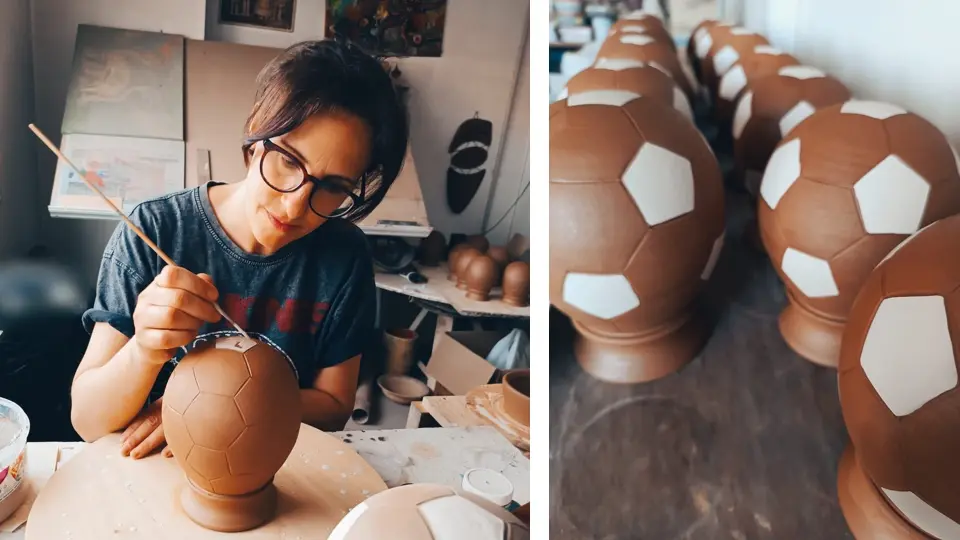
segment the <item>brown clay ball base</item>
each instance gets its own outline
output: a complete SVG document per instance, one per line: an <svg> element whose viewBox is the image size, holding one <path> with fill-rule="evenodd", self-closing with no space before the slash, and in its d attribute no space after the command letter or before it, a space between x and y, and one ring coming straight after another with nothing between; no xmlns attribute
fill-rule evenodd
<svg viewBox="0 0 960 540"><path fill-rule="evenodd" d="M886 501L880 492L867 477L859 465L852 446L848 445L840 461L838 469L838 493L840 506L848 526L857 540L929 540L927 536L921 533L901 517Z"/></svg>
<svg viewBox="0 0 960 540"><path fill-rule="evenodd" d="M277 491L272 481L259 490L246 495L232 496L213 494L196 487L192 482L187 481L179 493L179 501L185 515L202 527L219 532L240 532L250 530L262 525L274 517L277 505Z"/></svg>
<svg viewBox="0 0 960 540"><path fill-rule="evenodd" d="M789 347L800 356L811 362L821 366L835 369L838 367L840 347L845 324L837 321L832 321L816 315L800 307L792 301L792 294L788 291L787 295L790 301L779 316L779 327L781 334Z"/></svg>
<svg viewBox="0 0 960 540"><path fill-rule="evenodd" d="M694 314L689 315L676 323L661 327L652 332L626 337L597 334L574 320L573 324L577 331L574 343L574 351L578 362L585 371L595 378L609 383L630 384L653 381L675 372L694 359L706 343L708 335L704 322Z"/></svg>

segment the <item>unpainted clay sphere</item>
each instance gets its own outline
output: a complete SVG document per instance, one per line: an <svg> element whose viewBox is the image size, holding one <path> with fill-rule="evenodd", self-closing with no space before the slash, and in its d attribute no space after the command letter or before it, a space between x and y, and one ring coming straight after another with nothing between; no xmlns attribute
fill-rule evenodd
<svg viewBox="0 0 960 540"><path fill-rule="evenodd" d="M712 44L702 63L704 85L711 99L715 99L721 77L739 61L741 57L753 51L759 45L771 45L764 36L743 27L735 27L717 25L710 29L710 33Z"/></svg>
<svg viewBox="0 0 960 540"><path fill-rule="evenodd" d="M447 259L448 261L448 275L447 279L450 281L457 282L456 269L457 261L462 252L469 247L473 247L461 242L449 250Z"/></svg>
<svg viewBox="0 0 960 540"><path fill-rule="evenodd" d="M656 68L671 76L675 83L682 89L689 99L693 99L694 93L692 84L683 70L676 52L673 48L645 35L625 33L608 37L598 51L594 66L603 66L605 62L612 60L631 60L640 61Z"/></svg>
<svg viewBox="0 0 960 540"><path fill-rule="evenodd" d="M491 290L499 280L499 266L492 258L486 255L478 255L472 259L465 272L464 280L467 292L466 295L469 299L480 301L487 301Z"/></svg>
<svg viewBox="0 0 960 540"><path fill-rule="evenodd" d="M572 319L581 333L627 336L643 335L657 328L684 319L712 271L722 247L724 227L724 201L722 179L717 160L701 133L677 111L648 98L638 98L621 106L605 105L570 106L566 101L555 102L550 108L550 302Z"/></svg>
<svg viewBox="0 0 960 540"><path fill-rule="evenodd" d="M276 498L263 498L263 491L286 460L296 443L301 423L301 413L298 381L291 364L280 351L263 342L238 336L230 336L199 343L180 360L167 383L163 397L162 422L167 443L193 489L183 490L181 501L188 516L202 526L222 531L239 531L254 527L271 516ZM218 502L217 496L255 496L260 493L259 503L246 516L234 514L243 505L238 501L234 507Z"/></svg>
<svg viewBox="0 0 960 540"><path fill-rule="evenodd" d="M700 22L692 31L685 50L689 64L693 70L696 79L699 83L703 84L702 72L700 64L703 58L709 50L709 45L704 46L700 45L702 43L707 44L705 40L709 39L709 29L721 23L714 19L707 19Z"/></svg>
<svg viewBox="0 0 960 540"><path fill-rule="evenodd" d="M331 533L327 540L365 540L378 539L403 540L526 540L530 538L529 529L516 517L502 508L478 496L445 486L430 484L411 484L390 489L376 494L362 502L348 513Z"/></svg>
<svg viewBox="0 0 960 540"><path fill-rule="evenodd" d="M487 251L486 255L492 258L499 266L501 271L510 263L510 256L508 250L503 246L492 246Z"/></svg>
<svg viewBox="0 0 960 540"><path fill-rule="evenodd" d="M676 46L670 33L659 18L647 13L642 13L633 18L629 18L629 15L620 19L612 25L608 37L620 34L630 34L647 35L667 45L675 50Z"/></svg>
<svg viewBox="0 0 960 540"><path fill-rule="evenodd" d="M735 169L745 188L752 196L756 197L762 175L777 144L798 124L816 111L829 106L843 103L851 99L851 93L840 81L815 68L800 65L781 68L775 73L753 80L742 93L736 105L732 127Z"/></svg>
<svg viewBox="0 0 960 540"><path fill-rule="evenodd" d="M960 173L956 156L945 135L926 119L889 103L853 100L819 110L795 127L776 149L765 172L760 189L758 213L761 239L773 265L788 289L789 307L781 314L780 327L786 341L799 354L816 363L835 367L838 361L840 336L852 302L872 269L902 240L931 222L960 212Z"/></svg>
<svg viewBox="0 0 960 540"><path fill-rule="evenodd" d="M690 101L671 76L656 68L637 60L618 59L620 60L606 60L597 66L582 71L570 79L558 98L565 99L570 103L598 102L616 104L623 103L638 97L646 97L657 100L676 109L692 122L693 113Z"/></svg>
<svg viewBox="0 0 960 540"><path fill-rule="evenodd" d="M503 273L502 281L503 301L508 304L520 307L529 306L530 273L530 268L528 263L521 261L515 261L507 265Z"/></svg>
<svg viewBox="0 0 960 540"><path fill-rule="evenodd" d="M960 538L960 440L960 392L958 380L960 337L960 217L954 216L935 222L903 242L868 276L855 300L844 335L839 366L839 390L843 415L860 467L902 516L933 539Z"/></svg>
<svg viewBox="0 0 960 540"><path fill-rule="evenodd" d="M466 238L465 243L477 249L481 253L485 253L489 248L490 244L488 239L484 235L478 234L474 234L476 235L471 235Z"/></svg>
<svg viewBox="0 0 960 540"><path fill-rule="evenodd" d="M740 60L723 75L720 81L714 105L715 118L726 125L732 120L738 98L751 82L768 75L776 74L782 68L801 64L796 58L769 45L758 45L750 52L741 56Z"/></svg>
<svg viewBox="0 0 960 540"><path fill-rule="evenodd" d="M422 265L433 267L438 266L444 257L447 245L444 235L439 231L434 229L427 237L421 240L418 251L419 260Z"/></svg>
<svg viewBox="0 0 960 540"><path fill-rule="evenodd" d="M470 245L459 252L457 258L455 272L457 279L457 287L465 290L466 286L465 278L467 269L474 258L483 254L480 251Z"/></svg>

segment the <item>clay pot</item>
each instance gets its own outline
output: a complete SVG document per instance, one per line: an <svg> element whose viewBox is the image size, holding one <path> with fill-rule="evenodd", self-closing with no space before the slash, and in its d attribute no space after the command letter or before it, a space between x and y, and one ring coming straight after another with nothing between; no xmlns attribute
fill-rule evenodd
<svg viewBox="0 0 960 540"><path fill-rule="evenodd" d="M434 229L429 235L420 242L419 249L419 261L423 266L434 267L438 266L444 258L447 244L444 235L439 230Z"/></svg>
<svg viewBox="0 0 960 540"><path fill-rule="evenodd" d="M480 301L485 301L489 300L489 294L499 277L499 266L491 257L484 255L478 255L472 259L465 272L464 281L467 291L466 296L470 299Z"/></svg>
<svg viewBox="0 0 960 540"><path fill-rule="evenodd" d="M482 255L481 252L472 246L468 246L458 253L455 270L457 288L466 290L466 283L465 279L467 269L474 258Z"/></svg>
<svg viewBox="0 0 960 540"><path fill-rule="evenodd" d="M719 83L721 77L739 61L741 57L753 51L759 45L771 45L766 38L748 29L737 26L716 25L710 29L711 45L701 64L703 72L703 83L711 99L715 99Z"/></svg>
<svg viewBox="0 0 960 540"><path fill-rule="evenodd" d="M674 42L673 38L660 19L648 13L642 13L632 18L628 15L619 19L612 25L607 39L613 36L624 34L646 35L676 50L676 46Z"/></svg>
<svg viewBox="0 0 960 540"><path fill-rule="evenodd" d="M502 381L503 403L504 411L514 420L520 424L529 427L530 423L530 370L517 370L508 372L504 376Z"/></svg>
<svg viewBox="0 0 960 540"><path fill-rule="evenodd" d="M498 264L501 274L505 267L510 263L510 255L506 248L502 246L493 246L488 249L486 255L493 259Z"/></svg>
<svg viewBox="0 0 960 540"><path fill-rule="evenodd" d="M703 80L702 76L702 72L700 64L702 59L709 50L711 44L709 32L710 28L719 24L719 21L712 19L708 19L700 22L692 31L688 42L685 51L689 63L694 73L696 80L702 84Z"/></svg>
<svg viewBox="0 0 960 540"><path fill-rule="evenodd" d="M514 306L525 307L529 305L530 272L530 268L528 263L521 261L516 261L511 263L505 268L502 280L503 302Z"/></svg>
<svg viewBox="0 0 960 540"><path fill-rule="evenodd" d="M622 33L617 35L610 36L599 49L595 66L601 66L612 60L632 60L639 61L657 68L670 75L673 80L684 92L690 101L695 97L694 91L691 84L683 70L676 52L671 46L648 36L633 34Z"/></svg>
<svg viewBox="0 0 960 540"><path fill-rule="evenodd" d="M751 82L766 76L775 74L782 68L801 64L796 58L775 48L768 45L759 45L742 55L739 61L726 72L720 79L714 102L714 113L716 119L724 129L728 129L733 117L738 99Z"/></svg>
<svg viewBox="0 0 960 540"><path fill-rule="evenodd" d="M890 104L864 101L853 101L819 110L794 128L773 153L761 184L758 217L763 244L776 271L786 285L789 304L780 315L779 328L787 344L801 356L822 366L837 367L841 339L852 303L871 271L897 244L926 225L960 211L960 176L956 157L945 135L926 119Z"/></svg>
<svg viewBox="0 0 960 540"><path fill-rule="evenodd" d="M622 106L590 105L570 107L563 102L554 102L550 112L550 302L571 318L577 331L574 351L581 366L595 377L611 382L636 382L652 380L673 372L694 358L706 341L707 332L695 308L701 289L712 272L723 244L724 222L724 195L719 163L700 132L676 111L641 97Z"/></svg>
<svg viewBox="0 0 960 540"><path fill-rule="evenodd" d="M199 344L179 362L166 385L162 410L162 421L167 442L188 480L178 497L185 514L202 527L221 532L235 532L253 529L271 519L275 513L277 496L273 478L291 452L298 437L301 421L301 411L298 382L290 363L280 351L260 341L238 337L225 337Z"/></svg>
<svg viewBox="0 0 960 540"><path fill-rule="evenodd" d="M819 70L808 66L789 66L778 70L776 74L768 75L751 81L737 103L732 126L735 174L752 197L756 197L762 175L777 144L799 123L817 110L849 100L852 94L841 82Z"/></svg>
<svg viewBox="0 0 960 540"><path fill-rule="evenodd" d="M384 331L383 340L385 355L385 366L387 375L404 375L409 373L414 363L415 346L418 335L414 330L407 328L396 328Z"/></svg>
<svg viewBox="0 0 960 540"><path fill-rule="evenodd" d="M670 75L652 66L637 60L611 59L601 59L594 68L589 68L580 72L570 79L560 97L565 98L572 104L591 102L621 102L643 96L660 101L665 105L674 107L693 122L693 112L689 100Z"/></svg>
<svg viewBox="0 0 960 540"><path fill-rule="evenodd" d="M960 533L960 468L955 457L960 454L960 395L957 352L960 341L960 297L957 293L960 277L960 216L953 216L934 222L901 244L866 277L850 309L840 352L838 380L841 406L851 445L841 464L838 481L841 506L855 538L957 538ZM912 141L911 148L923 149L923 141ZM931 157L946 149L934 146ZM949 178L941 177L940 182L953 182ZM905 140L893 138L894 145Z"/></svg>
<svg viewBox="0 0 960 540"><path fill-rule="evenodd" d="M465 243L477 249L480 253L484 253L488 250L490 245L489 240L485 236L481 235L469 235L465 241Z"/></svg>

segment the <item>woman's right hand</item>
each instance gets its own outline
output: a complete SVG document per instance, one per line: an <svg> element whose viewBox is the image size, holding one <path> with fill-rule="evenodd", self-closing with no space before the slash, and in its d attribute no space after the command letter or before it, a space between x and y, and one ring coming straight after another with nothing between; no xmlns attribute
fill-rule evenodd
<svg viewBox="0 0 960 540"><path fill-rule="evenodd" d="M150 361L162 363L169 359L168 351L190 344L204 323L214 323L220 320L221 316L211 302L217 301L218 292L208 274L195 274L183 268L168 265L163 268L150 285L140 293L133 316L135 331L134 339Z"/></svg>

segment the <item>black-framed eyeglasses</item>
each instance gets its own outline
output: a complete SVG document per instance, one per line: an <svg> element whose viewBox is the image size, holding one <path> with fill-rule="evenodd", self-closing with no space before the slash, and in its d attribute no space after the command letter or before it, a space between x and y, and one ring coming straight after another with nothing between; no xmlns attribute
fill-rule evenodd
<svg viewBox="0 0 960 540"><path fill-rule="evenodd" d="M335 175L330 175L320 178L310 175L301 161L287 150L267 139L262 140L264 150L260 162L260 171L263 181L274 190L284 193L291 193L300 189L308 182L312 184L309 204L312 211L319 216L327 218L340 217L365 201L366 176L361 177L358 181ZM332 214L325 214L319 209L330 202L330 197L340 196L344 198L343 202Z"/></svg>

